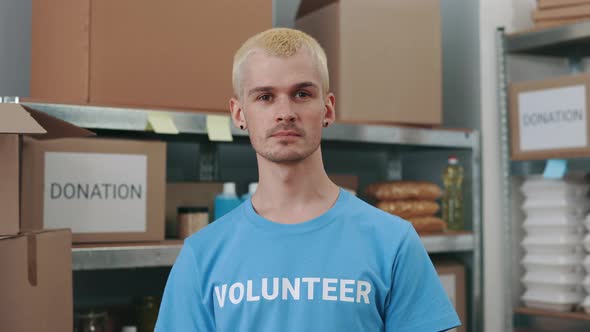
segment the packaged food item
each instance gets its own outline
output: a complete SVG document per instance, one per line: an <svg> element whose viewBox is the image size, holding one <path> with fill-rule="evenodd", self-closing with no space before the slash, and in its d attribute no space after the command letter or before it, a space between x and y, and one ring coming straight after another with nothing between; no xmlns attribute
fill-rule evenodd
<svg viewBox="0 0 590 332"><path fill-rule="evenodd" d="M241 196L240 198L242 202L243 202L251 198L257 190L258 184L257 182L253 182L248 185L248 192Z"/></svg>
<svg viewBox="0 0 590 332"><path fill-rule="evenodd" d="M76 332L106 332L106 327L107 313L103 311L104 312L97 312L93 310L83 313L76 313L75 318L76 322L75 323L76 328L75 329Z"/></svg>
<svg viewBox="0 0 590 332"><path fill-rule="evenodd" d="M138 332L150 332L154 331L159 311L160 299L153 296L146 296L139 299L136 309L137 309Z"/></svg>
<svg viewBox="0 0 590 332"><path fill-rule="evenodd" d="M195 233L205 227L209 224L209 220L208 207L196 207L189 206L185 207L178 207L177 211L178 211L177 217L178 223L177 227L178 231L178 238L184 239Z"/></svg>
<svg viewBox="0 0 590 332"><path fill-rule="evenodd" d="M369 185L366 189L366 194L371 197L381 201L402 200L410 200L414 199L421 200L435 200L441 197L442 193L442 189L438 185L429 182L411 181L393 181L389 182L380 182Z"/></svg>
<svg viewBox="0 0 590 332"><path fill-rule="evenodd" d="M432 216L427 216L425 217L412 217L407 219L413 225L417 232L422 234L425 233L437 233L444 232L447 226L445 222L440 218Z"/></svg>
<svg viewBox="0 0 590 332"><path fill-rule="evenodd" d="M236 194L236 187L234 182L227 182L223 184L223 192L219 194L215 197L214 206L214 219L216 220L220 218L224 215L231 211L242 203Z"/></svg>
<svg viewBox="0 0 590 332"><path fill-rule="evenodd" d="M464 230L463 209L463 197L462 190L464 171L458 160L455 156L448 157L448 164L443 171L442 178L444 186L444 193L442 199L442 218L447 224L450 230Z"/></svg>
<svg viewBox="0 0 590 332"><path fill-rule="evenodd" d="M380 209L405 219L412 217L428 216L432 216L438 212L440 208L438 204L434 201L416 200L409 200L405 201L380 201L375 205Z"/></svg>

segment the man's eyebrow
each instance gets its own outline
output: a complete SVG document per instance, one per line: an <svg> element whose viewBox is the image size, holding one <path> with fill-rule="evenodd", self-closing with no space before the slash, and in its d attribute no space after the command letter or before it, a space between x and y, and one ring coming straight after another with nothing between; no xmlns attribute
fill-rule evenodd
<svg viewBox="0 0 590 332"><path fill-rule="evenodd" d="M310 87L318 89L318 87L315 83L308 81L300 83L299 83L294 86L296 88L294 89L298 89L309 88Z"/></svg>
<svg viewBox="0 0 590 332"><path fill-rule="evenodd" d="M270 86L259 86L261 87L256 87L248 91L248 96L250 96L257 93L266 92L272 92L276 90L274 87ZM306 81L304 82L298 83L293 86L293 89L298 90L296 89L312 88L319 89L318 85L310 81Z"/></svg>
<svg viewBox="0 0 590 332"><path fill-rule="evenodd" d="M274 91L274 88L270 86L263 86L259 87L256 87L250 90L249 89L248 96L249 96L256 93L265 92L270 92Z"/></svg>

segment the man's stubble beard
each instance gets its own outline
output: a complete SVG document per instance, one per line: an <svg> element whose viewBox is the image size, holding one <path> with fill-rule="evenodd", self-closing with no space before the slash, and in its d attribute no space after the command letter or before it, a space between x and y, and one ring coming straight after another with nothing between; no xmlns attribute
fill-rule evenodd
<svg viewBox="0 0 590 332"><path fill-rule="evenodd" d="M300 162L306 159L314 153L319 149L321 144L321 139L316 143L312 149L302 151L299 153L291 153L286 156L281 156L280 152L277 153L265 151L257 149L256 144L253 144L251 138L251 143L256 153L265 159L271 162L279 164L295 164Z"/></svg>

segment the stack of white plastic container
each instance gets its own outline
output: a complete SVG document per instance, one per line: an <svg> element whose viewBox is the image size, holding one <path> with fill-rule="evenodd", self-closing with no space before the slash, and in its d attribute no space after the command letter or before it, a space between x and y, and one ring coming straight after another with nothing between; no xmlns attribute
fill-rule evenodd
<svg viewBox="0 0 590 332"><path fill-rule="evenodd" d="M586 257L583 264L586 272L586 277L583 282L583 285L587 295L582 305L586 313L590 313L590 215L587 215L585 219L585 226L587 234L583 241L585 249L587 253Z"/></svg>
<svg viewBox="0 0 590 332"><path fill-rule="evenodd" d="M583 285L585 274L583 266L585 254L583 247L585 230L584 219L590 205L587 196L589 187L582 177L572 177L565 180L555 180L545 179L540 176L532 176L527 178L521 188L526 198L522 207L526 215L523 226L526 234L521 244L526 252L522 262L526 272L521 280L527 289L522 297L526 306L541 309L566 312L573 310L584 301L585 294ZM590 238L588 243L590 249Z"/></svg>

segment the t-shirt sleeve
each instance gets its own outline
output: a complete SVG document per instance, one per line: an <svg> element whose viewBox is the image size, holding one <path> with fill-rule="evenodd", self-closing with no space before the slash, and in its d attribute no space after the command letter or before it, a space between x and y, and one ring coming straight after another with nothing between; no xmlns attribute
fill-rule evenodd
<svg viewBox="0 0 590 332"><path fill-rule="evenodd" d="M443 287L431 261L418 235L412 226L408 224L408 230L400 245L393 264L393 275L391 289L386 304L385 331L390 332L422 331L427 332L444 331L460 325L461 323Z"/></svg>
<svg viewBox="0 0 590 332"><path fill-rule="evenodd" d="M215 329L213 310L206 305L200 291L199 278L196 267L196 262L192 248L185 243L172 269L168 278L160 308L155 330L157 332L168 332L181 331L194 332L214 331Z"/></svg>

